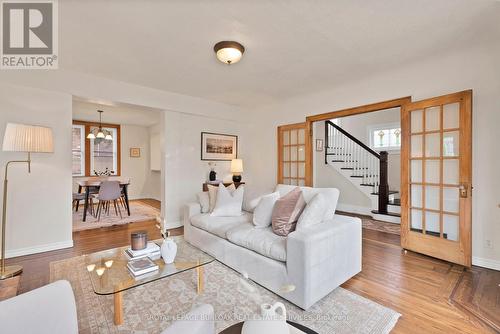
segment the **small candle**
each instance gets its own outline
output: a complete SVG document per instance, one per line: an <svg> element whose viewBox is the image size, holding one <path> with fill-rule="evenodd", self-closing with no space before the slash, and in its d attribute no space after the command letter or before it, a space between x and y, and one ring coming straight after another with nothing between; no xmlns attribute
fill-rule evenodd
<svg viewBox="0 0 500 334"><path fill-rule="evenodd" d="M94 264L89 264L91 265L87 265L87 270L90 272L92 272L95 268L96 265Z"/></svg>
<svg viewBox="0 0 500 334"><path fill-rule="evenodd" d="M99 268L95 270L97 271L96 272L98 276L102 276L104 274L105 268Z"/></svg>
<svg viewBox="0 0 500 334"><path fill-rule="evenodd" d="M113 264L113 260L109 260L105 262L105 266L108 268L110 268Z"/></svg>

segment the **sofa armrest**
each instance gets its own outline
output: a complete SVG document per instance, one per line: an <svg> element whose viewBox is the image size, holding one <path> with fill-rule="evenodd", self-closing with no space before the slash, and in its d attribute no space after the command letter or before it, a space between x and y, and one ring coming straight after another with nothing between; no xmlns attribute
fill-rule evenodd
<svg viewBox="0 0 500 334"><path fill-rule="evenodd" d="M2 333L30 333L45 334L60 333L77 334L78 332L76 305L72 288L68 281L57 281L53 283L9 299L0 302L0 321Z"/></svg>
<svg viewBox="0 0 500 334"><path fill-rule="evenodd" d="M201 213L201 206L200 204L196 202L192 202L192 203L185 204L183 208L183 222L185 227L188 224L190 224L190 218L193 216Z"/></svg>
<svg viewBox="0 0 500 334"><path fill-rule="evenodd" d="M297 283L289 282L293 284L299 284L304 286L304 299L306 303L306 308L312 305L308 301L315 301L322 297L354 275L361 271L362 224L359 218L336 215L333 219L312 226L300 231L294 231L287 237L287 269L290 277L296 279Z"/></svg>

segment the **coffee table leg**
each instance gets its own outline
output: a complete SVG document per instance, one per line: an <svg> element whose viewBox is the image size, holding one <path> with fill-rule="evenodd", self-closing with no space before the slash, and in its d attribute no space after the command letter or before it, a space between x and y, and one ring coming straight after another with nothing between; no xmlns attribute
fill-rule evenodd
<svg viewBox="0 0 500 334"><path fill-rule="evenodd" d="M202 294L204 289L203 268L203 266L198 266L197 269L198 281L197 288L197 292L198 294Z"/></svg>
<svg viewBox="0 0 500 334"><path fill-rule="evenodd" d="M114 324L117 325L121 325L123 322L123 292L118 292L114 294Z"/></svg>

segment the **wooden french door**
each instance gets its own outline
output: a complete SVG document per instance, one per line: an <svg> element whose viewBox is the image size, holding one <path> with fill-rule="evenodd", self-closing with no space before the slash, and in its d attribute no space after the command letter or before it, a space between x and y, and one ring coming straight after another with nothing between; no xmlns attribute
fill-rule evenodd
<svg viewBox="0 0 500 334"><path fill-rule="evenodd" d="M469 267L471 266L471 244L472 136L472 90L410 103L403 106L401 123L403 132L401 199L402 203L401 222L401 243L404 248Z"/></svg>
<svg viewBox="0 0 500 334"><path fill-rule="evenodd" d="M310 174L309 170L310 166L310 155L307 151L309 146L308 142L310 139L306 126L306 122L300 123L278 126L278 183L301 186L311 185Z"/></svg>

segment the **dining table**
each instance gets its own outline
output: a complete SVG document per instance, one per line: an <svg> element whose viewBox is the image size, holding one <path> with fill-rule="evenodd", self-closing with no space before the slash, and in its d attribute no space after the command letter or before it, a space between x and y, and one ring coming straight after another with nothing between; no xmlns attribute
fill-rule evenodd
<svg viewBox="0 0 500 334"><path fill-rule="evenodd" d="M78 193L82 193L82 190L85 194L84 201L83 222L85 222L87 217L87 213L89 205L89 200L91 193L98 193L100 186L103 181L119 181L124 196L126 209L128 216L130 216L130 207L128 195L128 187L130 184L130 180L115 178L109 178L105 180L98 178L89 178L85 179L80 179L75 181L78 186ZM79 199L76 205L77 211L79 206Z"/></svg>

